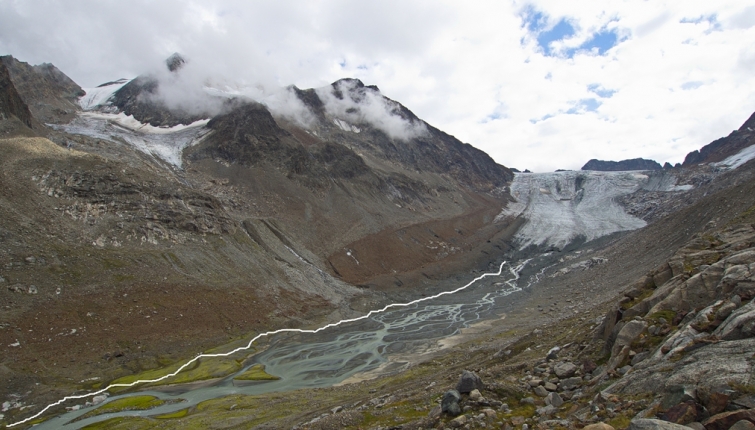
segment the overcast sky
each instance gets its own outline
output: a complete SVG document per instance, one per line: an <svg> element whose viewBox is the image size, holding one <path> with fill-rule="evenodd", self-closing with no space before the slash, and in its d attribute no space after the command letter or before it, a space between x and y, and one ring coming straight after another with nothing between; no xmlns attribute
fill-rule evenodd
<svg viewBox="0 0 755 430"><path fill-rule="evenodd" d="M503 165L536 171L579 168L590 158L613 160L641 157L674 163L683 161L684 155L739 127L755 109L755 1L732 0L702 1L437 1L201 1L0 1L0 52L33 64L51 62L85 88L122 77L130 78L156 67L173 52L178 52L224 81L269 87L293 84L301 88L319 87L344 77L360 78L366 85L377 85L384 95L402 103L425 121L483 150Z"/></svg>

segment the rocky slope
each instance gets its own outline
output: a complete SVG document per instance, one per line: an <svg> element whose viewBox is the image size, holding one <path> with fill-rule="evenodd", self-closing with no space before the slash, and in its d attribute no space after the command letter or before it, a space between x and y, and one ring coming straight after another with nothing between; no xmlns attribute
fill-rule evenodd
<svg viewBox="0 0 755 430"><path fill-rule="evenodd" d="M606 161L594 159L589 160L580 170L606 171L622 171L645 170L659 170L663 168L659 163L653 160L638 158L635 159L631 159L619 161Z"/></svg>

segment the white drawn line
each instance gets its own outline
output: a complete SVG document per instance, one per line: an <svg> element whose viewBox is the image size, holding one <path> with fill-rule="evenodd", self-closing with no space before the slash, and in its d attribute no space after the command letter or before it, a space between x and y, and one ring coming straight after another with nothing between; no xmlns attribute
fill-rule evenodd
<svg viewBox="0 0 755 430"><path fill-rule="evenodd" d="M396 303L390 304L378 310L373 310L362 316L327 324L316 329L301 329L285 328L259 334L250 340L246 346L239 347L226 353L215 353L211 354L201 353L171 373L155 379L132 381L134 382L112 384L97 391L85 394L68 396L48 405L36 414L25 419L8 425L8 428L22 424L37 418L52 407L59 405L69 400L81 399L101 394L112 388L132 387L138 384L158 382L174 376L201 358L227 357L241 351L250 349L253 343L263 337L286 332L291 332L312 334L347 323L366 319L373 315L384 312L391 308L406 307L425 301L430 300L446 295L454 294L467 288L478 281L490 276L501 276L506 261L501 263L497 274L493 272L482 274L465 285L454 290L441 292L435 295L421 298L405 303ZM511 268L511 273L518 277L517 269ZM521 270L523 264L517 267Z"/></svg>

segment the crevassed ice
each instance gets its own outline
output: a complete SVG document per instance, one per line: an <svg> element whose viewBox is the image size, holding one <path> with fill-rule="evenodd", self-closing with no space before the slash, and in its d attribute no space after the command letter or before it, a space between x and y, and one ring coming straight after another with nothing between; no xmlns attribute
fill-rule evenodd
<svg viewBox="0 0 755 430"><path fill-rule="evenodd" d="M617 197L635 192L648 183L648 176L637 172L618 172L573 171L567 172L529 174L517 174L511 185L511 194L516 200L505 208L498 218L505 216L524 216L527 220L516 236L521 246L536 245L548 245L563 247L578 236L583 236L589 241L615 232L637 229L645 226L646 222L625 212L622 206L615 201Z"/></svg>

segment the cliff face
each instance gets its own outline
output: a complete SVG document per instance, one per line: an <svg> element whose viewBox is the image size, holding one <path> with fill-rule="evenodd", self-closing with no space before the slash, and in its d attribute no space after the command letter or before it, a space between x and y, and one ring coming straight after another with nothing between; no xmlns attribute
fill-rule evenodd
<svg viewBox="0 0 755 430"><path fill-rule="evenodd" d="M653 160L644 159L640 158L617 161L606 161L594 159L589 160L580 170L606 171L622 171L645 170L659 170L663 168L659 163Z"/></svg>
<svg viewBox="0 0 755 430"><path fill-rule="evenodd" d="M22 99L12 81L8 69L3 62L0 62L0 120L6 120L15 117L28 127L32 128L32 115L28 107Z"/></svg>

